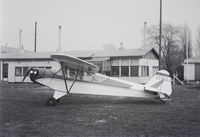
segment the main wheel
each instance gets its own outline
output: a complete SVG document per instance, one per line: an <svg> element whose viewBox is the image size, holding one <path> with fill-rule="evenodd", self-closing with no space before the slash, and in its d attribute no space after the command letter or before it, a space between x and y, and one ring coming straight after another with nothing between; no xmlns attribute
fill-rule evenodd
<svg viewBox="0 0 200 137"><path fill-rule="evenodd" d="M53 98L49 98L47 101L47 106L55 106L57 102L55 98L51 97Z"/></svg>
<svg viewBox="0 0 200 137"><path fill-rule="evenodd" d="M56 100L57 103L61 102L60 101L60 98Z"/></svg>

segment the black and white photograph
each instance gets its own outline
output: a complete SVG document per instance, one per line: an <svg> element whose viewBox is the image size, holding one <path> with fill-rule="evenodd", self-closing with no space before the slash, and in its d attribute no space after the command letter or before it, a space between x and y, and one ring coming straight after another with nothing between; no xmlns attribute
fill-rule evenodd
<svg viewBox="0 0 200 137"><path fill-rule="evenodd" d="M200 0L0 0L0 137L200 137L200 17Z"/></svg>

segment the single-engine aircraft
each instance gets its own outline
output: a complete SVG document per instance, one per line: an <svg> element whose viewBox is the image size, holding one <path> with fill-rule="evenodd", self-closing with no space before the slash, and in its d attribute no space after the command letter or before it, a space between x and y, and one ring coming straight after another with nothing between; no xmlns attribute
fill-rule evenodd
<svg viewBox="0 0 200 137"><path fill-rule="evenodd" d="M55 106L63 96L73 93L86 94L100 95L117 96L131 97L144 98L148 98L157 99L163 102L172 100L170 96L172 92L171 79L168 72L164 70L159 71L144 85L111 77L98 73L98 67L82 59L67 55L51 55L52 59L60 63L60 69L56 71L50 70L31 68L29 70L24 77L22 81L24 81L29 74L31 81L35 82L50 88L54 90L53 96L47 100L47 106ZM69 68L73 74L70 78L69 73Z"/></svg>

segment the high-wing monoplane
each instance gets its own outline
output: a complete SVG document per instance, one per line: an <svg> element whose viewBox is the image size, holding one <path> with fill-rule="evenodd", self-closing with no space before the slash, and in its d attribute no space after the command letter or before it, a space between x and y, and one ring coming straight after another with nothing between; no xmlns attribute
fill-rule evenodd
<svg viewBox="0 0 200 137"><path fill-rule="evenodd" d="M60 69L56 71L50 70L31 68L29 70L25 76L23 80L29 75L32 82L41 84L54 90L53 96L47 100L47 106L55 106L63 96L73 93L86 94L100 95L115 96L134 97L139 98L148 98L157 99L163 102L172 100L170 96L172 92L171 81L171 77L170 79L168 71L162 70L158 71L146 84L140 84L111 77L98 73L98 67L86 61L72 56L64 55L51 55L51 58L56 61L60 63Z"/></svg>

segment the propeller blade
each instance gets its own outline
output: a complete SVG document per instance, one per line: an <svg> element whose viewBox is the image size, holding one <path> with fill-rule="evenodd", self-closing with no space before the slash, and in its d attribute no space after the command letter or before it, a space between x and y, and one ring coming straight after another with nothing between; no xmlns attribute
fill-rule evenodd
<svg viewBox="0 0 200 137"><path fill-rule="evenodd" d="M23 83L24 81L28 75L31 69L31 67L26 73L22 81Z"/></svg>

